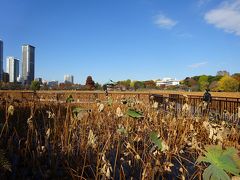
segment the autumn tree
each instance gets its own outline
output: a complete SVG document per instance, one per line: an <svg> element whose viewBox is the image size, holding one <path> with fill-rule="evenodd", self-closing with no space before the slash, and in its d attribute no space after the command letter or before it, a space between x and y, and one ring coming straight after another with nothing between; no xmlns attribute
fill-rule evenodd
<svg viewBox="0 0 240 180"><path fill-rule="evenodd" d="M156 82L152 81L154 80L148 80L150 81L145 81L143 82L145 87L148 88L155 88L156 86Z"/></svg>
<svg viewBox="0 0 240 180"><path fill-rule="evenodd" d="M222 91L231 92L233 92L238 91L239 87L239 82L237 80L230 76L226 76L222 77L218 83L218 89Z"/></svg>
<svg viewBox="0 0 240 180"><path fill-rule="evenodd" d="M204 75L200 76L200 77L198 81L199 87L199 88L202 92L203 91L208 88L209 84L208 80L208 76Z"/></svg>
<svg viewBox="0 0 240 180"><path fill-rule="evenodd" d="M239 82L240 82L240 73L235 73L231 76Z"/></svg>
<svg viewBox="0 0 240 180"><path fill-rule="evenodd" d="M85 84L87 88L91 90L95 88L95 83L92 78L91 76L88 76L86 80L86 84Z"/></svg>
<svg viewBox="0 0 240 180"><path fill-rule="evenodd" d="M187 85L185 86L191 87L192 86L192 82L196 83L194 82L198 83L196 81L189 77L187 77L183 80L182 84Z"/></svg>
<svg viewBox="0 0 240 180"><path fill-rule="evenodd" d="M192 78L188 77L183 80L182 84L186 85L187 87L194 91L198 91L199 90L198 79L200 79L195 77L197 76L193 77Z"/></svg>
<svg viewBox="0 0 240 180"><path fill-rule="evenodd" d="M209 89L212 91L218 91L218 81L212 81L209 86Z"/></svg>
<svg viewBox="0 0 240 180"><path fill-rule="evenodd" d="M238 91L240 91L240 73L235 73L231 76L239 82L239 86Z"/></svg>

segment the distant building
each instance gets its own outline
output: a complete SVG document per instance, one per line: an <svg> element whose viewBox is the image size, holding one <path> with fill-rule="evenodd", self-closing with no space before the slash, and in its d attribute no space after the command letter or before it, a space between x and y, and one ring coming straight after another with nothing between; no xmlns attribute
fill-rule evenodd
<svg viewBox="0 0 240 180"><path fill-rule="evenodd" d="M9 82L17 82L17 78L19 75L19 60L13 57L7 57L6 67L6 71L9 75Z"/></svg>
<svg viewBox="0 0 240 180"><path fill-rule="evenodd" d="M161 81L160 79L155 81L156 82L156 86L162 86L160 85L171 86L175 86L180 84L180 82L178 80L170 78L163 78Z"/></svg>
<svg viewBox="0 0 240 180"><path fill-rule="evenodd" d="M23 83L23 79L19 73L19 76L17 78L17 82L21 83L22 84Z"/></svg>
<svg viewBox="0 0 240 180"><path fill-rule="evenodd" d="M64 75L64 83L69 83L74 84L74 79L73 75Z"/></svg>
<svg viewBox="0 0 240 180"><path fill-rule="evenodd" d="M23 45L22 48L22 76L24 83L25 84L29 84L34 80L35 66L35 47L30 45Z"/></svg>
<svg viewBox="0 0 240 180"><path fill-rule="evenodd" d="M35 82L36 81L40 82L40 84L44 84L42 82L42 78L35 78Z"/></svg>
<svg viewBox="0 0 240 180"><path fill-rule="evenodd" d="M50 81L46 84L51 88L52 87L58 86L58 81L54 81L56 80L52 81Z"/></svg>
<svg viewBox="0 0 240 180"><path fill-rule="evenodd" d="M4 80L3 79L3 42L4 41L0 40L0 81Z"/></svg>
<svg viewBox="0 0 240 180"><path fill-rule="evenodd" d="M3 72L3 77L2 81L6 83L10 82L9 81L9 74L5 72Z"/></svg>
<svg viewBox="0 0 240 180"><path fill-rule="evenodd" d="M48 81L43 79L42 82L44 84L48 84Z"/></svg>

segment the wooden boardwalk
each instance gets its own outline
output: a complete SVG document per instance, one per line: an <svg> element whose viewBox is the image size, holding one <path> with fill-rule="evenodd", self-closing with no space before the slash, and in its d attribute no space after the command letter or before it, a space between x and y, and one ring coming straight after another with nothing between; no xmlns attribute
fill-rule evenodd
<svg viewBox="0 0 240 180"><path fill-rule="evenodd" d="M92 103L97 100L104 101L107 99L103 91L38 91L35 93L32 91L0 91L0 98L18 99L19 100L47 102L65 102L68 96L70 95L74 98L75 102L84 103ZM154 96L155 101L162 103L166 106L167 105L166 100L168 99L169 102L174 102L176 105L176 111L181 111L182 106L186 103L186 97L183 93L175 94L161 93L141 92L111 92L110 90L108 97L111 97L112 99L131 98L135 98L145 103L149 103L151 100L150 96ZM239 118L240 114L240 97L224 97L212 96L212 103L208 107L208 111L220 115L218 116L223 116L227 114L231 114L234 119ZM201 106L203 101L202 96L196 95L187 95L188 100L187 102L191 109L192 113L196 113L199 109L202 110Z"/></svg>

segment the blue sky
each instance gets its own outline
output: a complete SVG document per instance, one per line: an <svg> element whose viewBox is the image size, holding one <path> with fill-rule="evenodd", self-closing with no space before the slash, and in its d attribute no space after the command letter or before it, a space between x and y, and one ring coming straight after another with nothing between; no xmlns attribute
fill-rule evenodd
<svg viewBox="0 0 240 180"><path fill-rule="evenodd" d="M231 73L240 72L240 0L229 0L225 1L215 0L186 0L182 1L152 0L30 0L0 0L0 37L4 42L4 62L7 56L14 56L21 59L21 44L30 44L36 46L36 77L43 77L43 79L63 81L64 74L73 74L76 83L85 83L86 77L91 74L95 81L102 83L111 79L116 81L125 79L140 80L156 79L166 77L181 79L190 76L204 74L215 75L218 70L226 70Z"/></svg>

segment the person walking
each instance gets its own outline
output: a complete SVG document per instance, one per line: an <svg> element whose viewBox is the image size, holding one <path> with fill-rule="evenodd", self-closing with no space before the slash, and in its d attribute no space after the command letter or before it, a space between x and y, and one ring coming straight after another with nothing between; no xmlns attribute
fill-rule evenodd
<svg viewBox="0 0 240 180"><path fill-rule="evenodd" d="M209 91L211 90L207 89L206 89L204 94L203 97L203 101L207 102L209 105L212 101L212 97Z"/></svg>
<svg viewBox="0 0 240 180"><path fill-rule="evenodd" d="M212 97L209 91L211 90L207 89L206 89L204 94L203 97L203 101L204 109L203 110L204 114L209 112L210 108L210 105L212 101Z"/></svg>

